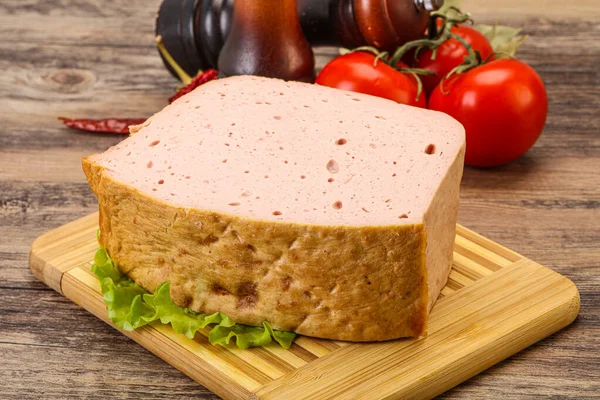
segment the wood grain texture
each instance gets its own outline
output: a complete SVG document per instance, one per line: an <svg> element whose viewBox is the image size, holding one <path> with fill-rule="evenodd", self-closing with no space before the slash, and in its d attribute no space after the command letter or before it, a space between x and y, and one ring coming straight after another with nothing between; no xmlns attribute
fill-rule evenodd
<svg viewBox="0 0 600 400"><path fill-rule="evenodd" d="M3 399L107 398L217 398L203 388L38 281L27 268L29 247L34 239L49 230L95 211L97 205L80 171L79 156L101 151L118 142L121 137L77 133L60 127L55 118L60 115L73 117L146 116L160 109L177 84L163 68L153 49L153 19L159 0L0 0L0 170L0 374L3 378ZM600 188L600 61L599 0L566 1L464 0L465 6L479 22L521 25L530 36L518 56L534 66L547 85L550 111L543 136L526 156L509 165L492 170L465 169L459 215L462 224L572 279L580 289L582 306L579 318L568 328L497 365L441 396L445 399L472 398L482 399L551 397L580 399L595 398L600 390ZM319 50L321 63L334 52Z"/></svg>
<svg viewBox="0 0 600 400"><path fill-rule="evenodd" d="M226 399L257 397L267 399L384 398L432 398L571 323L580 311L580 295L570 280L463 227L458 225L453 266L448 281L431 313L427 338L398 340L376 343L353 343L301 337L287 350L275 345L241 351L234 345L213 347L207 339L210 328L201 329L193 341L175 332L168 326L155 323L125 334L199 383ZM30 256L30 267L36 276L94 315L110 324L100 290L100 283L90 270L97 243L94 233L98 227L98 214L94 213L49 232L34 241Z"/></svg>

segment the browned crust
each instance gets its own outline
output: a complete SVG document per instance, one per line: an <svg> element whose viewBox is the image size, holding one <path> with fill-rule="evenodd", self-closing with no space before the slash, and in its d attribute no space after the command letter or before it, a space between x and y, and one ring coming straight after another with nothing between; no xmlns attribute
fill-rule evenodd
<svg viewBox="0 0 600 400"><path fill-rule="evenodd" d="M176 207L155 199L104 174L104 168L84 157L83 168L92 189L99 199L101 236L100 240L121 270L146 289L153 291L160 282L171 281L171 297L178 305L208 313L222 311L240 324L259 325L266 319L277 329L292 330L304 335L350 341L374 341L426 334L428 302L426 259L426 233L423 225L357 227L308 225L256 220L209 211Z"/></svg>
<svg viewBox="0 0 600 400"><path fill-rule="evenodd" d="M443 288L446 284L452 264L456 232L456 226L458 210L460 182L463 172L465 147L463 145L438 188L424 216L424 221L428 236L427 259L428 284L429 288L429 309L433 306Z"/></svg>

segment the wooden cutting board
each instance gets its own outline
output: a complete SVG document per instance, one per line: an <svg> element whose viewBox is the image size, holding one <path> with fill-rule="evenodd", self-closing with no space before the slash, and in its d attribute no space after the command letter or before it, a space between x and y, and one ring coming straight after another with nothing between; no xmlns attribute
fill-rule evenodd
<svg viewBox="0 0 600 400"><path fill-rule="evenodd" d="M297 399L356 398L432 398L571 323L579 312L580 303L578 290L570 280L461 226L457 226L453 268L448 282L431 313L428 337L419 340L409 339L364 344L325 340L299 336L288 351L275 345L241 351L234 346L213 346L207 341L208 328L198 333L194 340L173 332L169 326L156 323L125 334L202 385L224 398ZM93 214L42 235L33 243L30 254L30 267L35 275L51 287L109 324L98 281L90 271L93 256L98 247L96 239L98 215Z"/></svg>

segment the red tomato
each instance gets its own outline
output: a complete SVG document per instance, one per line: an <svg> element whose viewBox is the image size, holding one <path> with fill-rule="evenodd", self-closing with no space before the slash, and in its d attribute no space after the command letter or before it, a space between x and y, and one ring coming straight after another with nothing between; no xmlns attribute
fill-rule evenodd
<svg viewBox="0 0 600 400"><path fill-rule="evenodd" d="M433 59L433 51L428 49L423 49L419 54L414 64L415 68L422 68L436 73L438 75L432 76L421 76L424 88L427 94L430 94L440 81L444 77L453 69L458 65L462 64L468 54L467 48L457 39L451 38L444 42L438 47L435 59ZM463 38L475 51L479 51L483 60L485 60L494 53L492 46L485 36L475 29L465 25L457 25L452 28L451 32ZM442 21L438 21L439 26Z"/></svg>
<svg viewBox="0 0 600 400"><path fill-rule="evenodd" d="M507 163L526 153L534 144L542 132L547 117L548 103L546 90L540 77L529 65L514 59L501 59L484 64L461 74L451 77L436 88L429 98L429 108L449 114L464 125L466 132L466 152L465 163L472 166L489 167Z"/></svg>
<svg viewBox="0 0 600 400"><path fill-rule="evenodd" d="M335 58L325 66L316 78L316 83L322 85L340 89L362 93L385 98L404 104L425 108L427 103L423 91L417 100L418 88L415 79L412 75L403 73L380 61L374 66L375 58L373 54L362 52L353 52Z"/></svg>

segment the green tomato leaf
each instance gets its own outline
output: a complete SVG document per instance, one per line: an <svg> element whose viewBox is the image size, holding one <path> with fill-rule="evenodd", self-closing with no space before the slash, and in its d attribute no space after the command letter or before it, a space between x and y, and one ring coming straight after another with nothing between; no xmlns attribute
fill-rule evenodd
<svg viewBox="0 0 600 400"><path fill-rule="evenodd" d="M510 57L514 57L521 44L527 39L527 35L519 35L522 30L521 28L517 28L499 25L490 25L480 24L473 27L483 34L490 42L495 53L497 59Z"/></svg>

